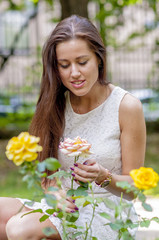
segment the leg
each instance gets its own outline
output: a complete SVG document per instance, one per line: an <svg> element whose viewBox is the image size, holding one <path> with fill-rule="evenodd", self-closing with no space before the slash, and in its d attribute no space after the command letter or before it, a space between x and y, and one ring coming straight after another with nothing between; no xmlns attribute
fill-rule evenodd
<svg viewBox="0 0 159 240"><path fill-rule="evenodd" d="M18 213L22 206L22 205L19 200L13 198L9 198L1 197L0 200L0 239L2 240L6 240L8 239L6 235L6 231L5 230L6 224L11 217ZM26 209L25 210L26 212Z"/></svg>
<svg viewBox="0 0 159 240"><path fill-rule="evenodd" d="M7 224L6 226L6 230L8 239L13 240L40 240L44 238L46 239L53 240L61 240L60 236L57 230L53 224L52 224L48 218L45 222L40 222L39 220L42 216L44 214L38 213L33 213L26 215L22 217L22 215L28 212L27 210L27 212L19 213L11 218L10 219ZM47 227L50 227L54 229L55 230L55 234L53 234L47 238L44 234L42 230Z"/></svg>
<svg viewBox="0 0 159 240"><path fill-rule="evenodd" d="M19 216L24 214L24 212L29 211L31 210L27 209L29 208L23 207L22 203L18 200L13 198L2 198L1 196L0 201L0 240L8 240L8 238L6 232L6 227L9 235L14 229L16 229L18 233L20 230L18 227L18 223L19 219L20 219L20 223L22 227L22 222L24 222L23 229L21 229L25 231L26 225L27 227L29 222L30 227L35 223L31 222L33 221L37 222L36 227L40 226L37 224L39 223L42 228L44 227L45 228L46 226L53 227L53 224L48 220L46 221L42 224L40 224L39 220L39 218L42 216L38 216L38 213L34 215L35 214L26 215L26 217L33 216L34 219L35 217L35 220L28 219L28 220L27 224L25 221L21 221L22 219L24 220L24 218L20 218L21 217ZM56 238L51 238L50 236L50 239L56 239L56 240L60 239L60 237L58 233ZM16 221L14 226L11 224L15 221L14 220ZM40 231L38 228L34 233ZM25 239L24 236L20 239L24 240ZM40 238L35 238L35 235L34 238L35 239L42 239ZM16 237L12 239L14 240L14 239L18 240ZM27 238L29 239L33 239L33 238ZM17 216L17 220L16 218ZM13 226L13 230L12 229Z"/></svg>

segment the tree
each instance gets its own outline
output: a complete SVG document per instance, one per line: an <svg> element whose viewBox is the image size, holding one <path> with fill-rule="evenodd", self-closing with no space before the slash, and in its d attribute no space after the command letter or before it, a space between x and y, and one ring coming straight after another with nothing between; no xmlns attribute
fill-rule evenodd
<svg viewBox="0 0 159 240"><path fill-rule="evenodd" d="M63 19L73 14L76 14L81 16L86 17L88 18L88 14L87 7L89 0L66 0L68 1L64 0L60 0L61 5L62 9L61 18Z"/></svg>

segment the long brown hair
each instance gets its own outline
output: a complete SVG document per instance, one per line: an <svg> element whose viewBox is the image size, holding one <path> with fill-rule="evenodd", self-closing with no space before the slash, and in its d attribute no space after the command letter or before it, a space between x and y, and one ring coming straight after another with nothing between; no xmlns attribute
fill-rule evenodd
<svg viewBox="0 0 159 240"><path fill-rule="evenodd" d="M106 82L106 52L105 47L96 27L87 19L76 15L74 15L65 19L58 23L45 44L43 48L42 56L43 62L43 70L40 94L37 104L36 111L31 124L30 129L31 134L35 135L40 137L40 143L43 147L43 150L39 157L41 162L48 157L54 157L58 158L58 147L60 139L62 136L64 128L65 97L64 94L66 89L62 83L60 77L57 64L56 47L59 43L73 39L79 38L85 40L90 48L96 55L100 59L99 70L99 74L98 81L105 86Z"/></svg>

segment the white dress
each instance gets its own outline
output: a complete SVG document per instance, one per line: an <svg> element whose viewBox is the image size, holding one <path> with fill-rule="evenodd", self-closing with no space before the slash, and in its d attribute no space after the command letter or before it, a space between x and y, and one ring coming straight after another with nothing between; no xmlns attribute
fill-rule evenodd
<svg viewBox="0 0 159 240"><path fill-rule="evenodd" d="M94 159L105 168L109 169L113 173L117 174L121 174L121 169L122 165L121 158L120 132L119 119L119 108L121 101L127 92L119 87L115 87L108 98L99 106L91 111L85 114L78 114L74 112L71 105L70 100L69 92L66 93L65 128L63 138L70 138L72 139L78 136L87 140L92 145L91 150L94 154L91 155L90 158ZM106 207L106 206L102 201L96 209L95 213L95 217L93 221L92 228L92 236L96 237L99 240L115 240L117 237L117 233L108 226L103 226L108 221L102 217L97 213L101 212L105 212L109 214L113 220L114 216L114 209L113 211ZM85 226L86 222L89 224L92 214L92 208L89 204L86 207L78 209L80 214L76 224L80 226ZM93 184L93 190L95 194L95 197L110 198L115 204L119 205L120 198L112 194L105 189L101 188L94 183ZM59 156L58 159L62 166L61 170L70 171L70 167L73 166L74 161L74 157L69 157L59 152ZM50 217L51 222L55 225L62 238L62 228L61 223L59 219L53 216ZM42 208L44 212L47 208L49 208L44 199L39 203L35 203L31 208L33 209ZM70 179L65 179L62 184L64 189L67 190L71 187L71 183ZM133 221L137 220L137 216L133 208L131 214L131 218ZM127 210L121 214L123 218L127 218ZM83 163L86 159L79 158L79 162ZM26 201L25 199L20 199L22 203ZM82 238L80 236L75 239L81 240ZM78 186L75 182L74 184L74 188Z"/></svg>

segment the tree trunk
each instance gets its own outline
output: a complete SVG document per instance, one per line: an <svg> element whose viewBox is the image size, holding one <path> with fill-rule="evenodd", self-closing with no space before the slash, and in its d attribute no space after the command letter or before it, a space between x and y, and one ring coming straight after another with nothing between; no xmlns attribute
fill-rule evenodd
<svg viewBox="0 0 159 240"><path fill-rule="evenodd" d="M62 9L62 13L61 18L63 19L67 17L68 17L73 14L79 15L85 17L89 18L88 17L88 14L87 7L89 0L60 0L61 5Z"/></svg>

